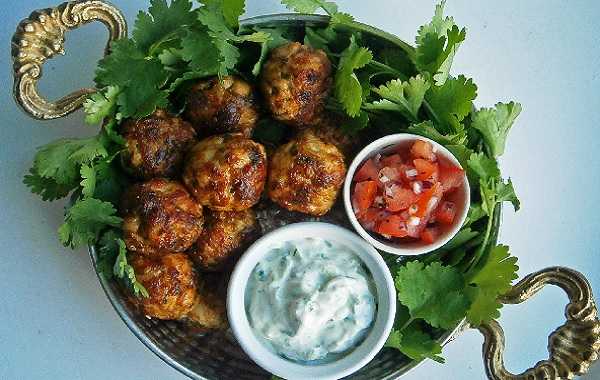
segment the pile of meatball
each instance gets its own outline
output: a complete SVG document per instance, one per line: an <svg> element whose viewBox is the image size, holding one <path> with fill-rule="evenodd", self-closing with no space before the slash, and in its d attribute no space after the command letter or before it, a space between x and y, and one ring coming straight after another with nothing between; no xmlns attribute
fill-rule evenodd
<svg viewBox="0 0 600 380"><path fill-rule="evenodd" d="M124 121L121 132L127 143L121 157L125 169L139 181L125 191L120 208L123 220L124 239L138 279L148 292L149 297L136 299L145 316L162 319L184 319L194 321L207 329L217 329L226 327L224 300L213 287L215 274L224 278L227 270L257 234L256 214L253 208L265 195L270 201L287 210L318 216L326 214L334 204L345 177L346 169L344 152L347 147L348 139L324 112L324 102L331 88L331 65L325 53L295 42L274 49L263 66L258 90L241 78L233 76L205 79L194 84L187 94L186 108L180 117L160 109L144 119ZM290 139L267 156L265 148L250 138L260 118L269 114L292 132Z"/></svg>

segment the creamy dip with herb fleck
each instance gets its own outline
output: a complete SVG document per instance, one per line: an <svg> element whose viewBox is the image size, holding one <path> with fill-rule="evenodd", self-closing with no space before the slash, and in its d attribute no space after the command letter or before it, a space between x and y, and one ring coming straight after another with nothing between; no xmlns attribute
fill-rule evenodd
<svg viewBox="0 0 600 380"><path fill-rule="evenodd" d="M317 238L305 238L287 242L273 248L253 270L246 289L245 302L247 315L255 334L281 356L298 361L324 360L329 354L342 354L359 344L366 336L374 320L376 312L375 287L371 276L358 256L344 245Z"/></svg>

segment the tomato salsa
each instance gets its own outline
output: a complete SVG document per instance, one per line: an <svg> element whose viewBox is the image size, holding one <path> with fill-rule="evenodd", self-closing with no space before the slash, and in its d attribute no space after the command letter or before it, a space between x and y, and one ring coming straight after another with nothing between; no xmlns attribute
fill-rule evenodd
<svg viewBox="0 0 600 380"><path fill-rule="evenodd" d="M352 205L355 215L365 229L392 241L414 241L419 240L427 244L433 243L445 228L453 224L457 213L457 203L452 200L452 194L462 186L465 177L462 169L437 154L432 144L422 140L415 140L412 144L396 147L385 155L379 154L363 162L353 177Z"/></svg>

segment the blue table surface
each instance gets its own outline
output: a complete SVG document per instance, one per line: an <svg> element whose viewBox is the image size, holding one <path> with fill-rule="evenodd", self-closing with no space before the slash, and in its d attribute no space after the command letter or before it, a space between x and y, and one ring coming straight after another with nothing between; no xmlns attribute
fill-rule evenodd
<svg viewBox="0 0 600 380"><path fill-rule="evenodd" d="M447 12L468 29L467 41L460 47L452 72L467 74L479 85L477 106L489 106L498 101L517 100L523 104L523 111L509 137L508 147L501 161L503 173L513 179L523 207L517 214L506 208L500 239L519 257L520 276L548 266L563 265L577 269L587 276L596 294L600 294L600 210L600 157L598 153L600 134L600 1L514 0L480 2L448 0ZM12 80L9 42L17 22L34 9L57 5L50 0L22 0L2 3L0 37L4 49L0 56L0 105L0 166L0 237L2 300L0 304L0 379L184 379L182 375L159 360L130 333L108 303L93 272L85 249L70 252L58 243L55 232L61 222L64 202L44 203L26 189L21 182L37 147L59 137L91 135L95 130L83 124L81 111L61 120L42 122L32 120L17 108L11 96ZM558 288L548 288L525 305L504 307L500 321L506 331L506 363L509 370L520 371L546 357L547 335L564 320L563 309L566 298ZM92 24L67 35L66 54L47 63L40 87L43 94L55 99L74 89L91 85L96 60L100 58L107 33L101 24ZM408 41L413 41L418 26L431 18L435 1L381 0L339 2L341 8L363 21L394 33ZM406 375L405 379L484 379L479 332L467 331L444 349L445 365L427 362ZM275 0L248 0L247 16L285 11ZM147 1L115 0L132 26L137 10L147 7ZM600 366L596 365L584 379L600 379Z"/></svg>

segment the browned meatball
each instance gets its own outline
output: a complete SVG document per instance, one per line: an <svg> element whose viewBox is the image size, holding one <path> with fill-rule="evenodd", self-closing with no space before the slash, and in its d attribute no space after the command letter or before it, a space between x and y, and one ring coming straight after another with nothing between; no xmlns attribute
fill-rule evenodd
<svg viewBox="0 0 600 380"><path fill-rule="evenodd" d="M203 221L202 207L192 198L183 185L178 182L162 179L153 179L147 182L134 185L125 192L122 203L124 240L129 250L145 254L162 254L166 252L181 252L187 250L197 239L202 231Z"/></svg>
<svg viewBox="0 0 600 380"><path fill-rule="evenodd" d="M157 257L148 257L137 255L130 261L135 271L137 280L143 285L148 292L148 297L136 298L140 305L145 315L160 319L179 319L185 317L193 308L198 295L193 266L188 256L182 253L172 253Z"/></svg>
<svg viewBox="0 0 600 380"><path fill-rule="evenodd" d="M272 50L270 57L263 66L262 70L260 87L269 109L276 119L299 127L316 124L322 109L324 100L327 96L331 87L331 64L325 53L321 50L315 50L296 41Z"/></svg>
<svg viewBox="0 0 600 380"><path fill-rule="evenodd" d="M258 202L265 185L267 168L266 154L263 146L238 134L224 134L210 137L199 142L189 152L183 174L183 181L199 203L213 210L224 211L240 211L251 207Z"/></svg>
<svg viewBox="0 0 600 380"><path fill-rule="evenodd" d="M203 277L203 280L199 284L199 290L193 307L187 317L205 329L223 329L227 327L227 321L225 301L225 295L219 293L216 288L215 283L211 283L209 278Z"/></svg>
<svg viewBox="0 0 600 380"><path fill-rule="evenodd" d="M199 135L204 137L215 134L230 133L238 132L247 137L251 136L259 115L256 99L251 85L240 78L232 76L226 76L219 81L217 77L201 81L192 86L187 98L186 115L187 119L191 121Z"/></svg>
<svg viewBox="0 0 600 380"><path fill-rule="evenodd" d="M345 176L346 168L343 155L336 146L325 142L316 137L311 131L307 130L301 133L290 142L281 146L275 153L271 159L268 183L268 194L270 199L289 210L301 212L317 216L326 214L334 203Z"/></svg>
<svg viewBox="0 0 600 380"><path fill-rule="evenodd" d="M197 242L195 247L190 251L190 255L200 268L204 270L211 271L220 270L232 257L237 255L241 249L248 241L256 227L256 217L254 212L250 209L237 212L222 212L216 211L210 212L207 216L204 230Z"/></svg>
<svg viewBox="0 0 600 380"><path fill-rule="evenodd" d="M122 160L125 167L134 175L140 178L148 179L156 177L169 177L174 175L180 170L185 154L195 141L195 132L190 124L177 117L170 115L165 110L157 110L151 115L139 120L126 120L122 126L122 131L126 144L126 148L122 153Z"/></svg>
<svg viewBox="0 0 600 380"><path fill-rule="evenodd" d="M349 133L343 129L344 120L340 117L327 115L316 126L310 127L310 129L316 137L327 143L335 145L344 155L347 161L351 159L360 146L360 139L355 135Z"/></svg>

